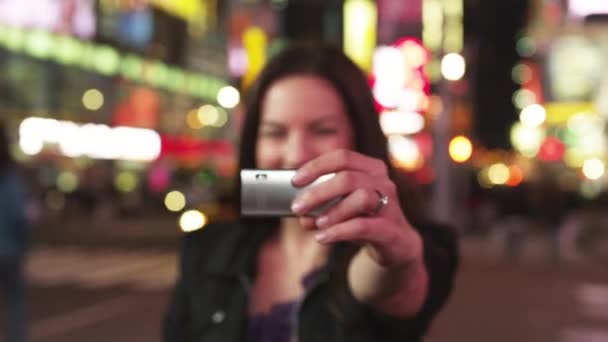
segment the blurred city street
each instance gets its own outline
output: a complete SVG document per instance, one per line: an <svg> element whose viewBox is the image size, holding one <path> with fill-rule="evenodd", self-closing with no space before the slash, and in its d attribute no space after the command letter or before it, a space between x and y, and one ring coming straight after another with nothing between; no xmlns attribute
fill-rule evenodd
<svg viewBox="0 0 608 342"><path fill-rule="evenodd" d="M6 330L21 342L23 311L21 265L26 279L28 341L35 342L94 342L161 341L161 323L176 279L181 236L213 222L238 218L241 168L294 168L341 147L384 160L392 180L366 175L376 183L340 192L342 199L362 189L373 195L391 181L399 187L404 216L413 223L417 213L449 224L461 234L461 262L452 296L433 324L426 342L608 342L608 5L606 0L7 0L0 0L0 291L0 342ZM267 92L283 79L256 81L276 55L298 43L313 41L333 46L354 63L361 87L348 77L344 82L325 77L332 90L317 93L345 97L334 110L326 100L297 102L279 110L282 120L267 120ZM294 78L316 73L298 64L319 61L300 52L284 66L295 68ZM292 116L305 123L295 151L288 138L291 108L300 110ZM314 113L348 116L345 139L337 139L340 129L319 124L336 121ZM271 137L276 154L267 165L257 156L271 150L258 142ZM357 134L358 111L375 125L362 125ZM306 95L313 87L299 85L294 95ZM347 77L339 68L322 66L318 68ZM349 86L363 91L346 98ZM295 264L303 263L302 253L294 252ZM300 269L279 258L288 271ZM376 213L388 203L382 195ZM260 284L261 292L279 293ZM264 126L278 128L261 135ZM286 160L303 155L297 163Z"/></svg>
<svg viewBox="0 0 608 342"><path fill-rule="evenodd" d="M30 334L33 342L112 341L160 341L161 322L176 274L176 253L180 232L170 219L126 222L85 222L66 224L60 228L42 227L28 260L27 273L29 282ZM483 342L487 341L596 342L608 340L608 274L605 263L577 261L556 262L551 256L549 245L542 235L525 240L521 257L516 260L505 257L498 243L486 237L466 237L462 239L462 263L454 293L449 303L436 321L427 340L431 342L452 341ZM57 234L57 228L69 233Z"/></svg>

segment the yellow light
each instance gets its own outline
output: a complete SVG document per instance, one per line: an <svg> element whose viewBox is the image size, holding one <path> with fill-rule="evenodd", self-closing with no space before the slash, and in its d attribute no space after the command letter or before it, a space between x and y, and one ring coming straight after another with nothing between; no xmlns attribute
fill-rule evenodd
<svg viewBox="0 0 608 342"><path fill-rule="evenodd" d="M497 185L501 185L507 183L510 177L510 170L505 164L501 163L497 163L492 165L488 169L488 177L491 183Z"/></svg>
<svg viewBox="0 0 608 342"><path fill-rule="evenodd" d="M460 54L454 53L447 53L443 58L441 62L441 72L444 78L448 80L455 81L460 79L464 76L466 69L466 63L464 59Z"/></svg>
<svg viewBox="0 0 608 342"><path fill-rule="evenodd" d="M493 187L495 185L490 181L488 173L488 168L484 168L478 173L477 177L478 183L479 183L481 187L488 189Z"/></svg>
<svg viewBox="0 0 608 342"><path fill-rule="evenodd" d="M90 89L85 91L82 97L82 102L84 107L89 110L94 111L99 109L103 106L104 102L104 96L99 90L95 89Z"/></svg>
<svg viewBox="0 0 608 342"><path fill-rule="evenodd" d="M370 71L374 49L376 44L377 10L375 2L368 0L348 0L344 3L343 10L343 32L344 51L350 57L365 71Z"/></svg>
<svg viewBox="0 0 608 342"><path fill-rule="evenodd" d="M174 190L166 194L164 201L166 207L169 211L176 212L183 210L186 205L186 198L184 194L179 191Z"/></svg>
<svg viewBox="0 0 608 342"><path fill-rule="evenodd" d="M219 112L217 108L215 106L207 104L200 107L197 113L198 120L204 125L215 125L219 118Z"/></svg>
<svg viewBox="0 0 608 342"><path fill-rule="evenodd" d="M585 177L591 180L597 180L603 176L605 171L605 167L604 162L596 158L585 160L584 165L583 163L582 171Z"/></svg>
<svg viewBox="0 0 608 342"><path fill-rule="evenodd" d="M220 105L225 108L230 109L236 107L240 101L240 95L239 91L235 88L231 86L225 86L220 89L217 95L217 100Z"/></svg>
<svg viewBox="0 0 608 342"><path fill-rule="evenodd" d="M246 88L253 83L266 61L267 43L268 39L263 29L254 26L254 27L247 28L243 34L243 45L245 49L247 57L247 69L243 77L242 86ZM231 106L226 108L232 108Z"/></svg>
<svg viewBox="0 0 608 342"><path fill-rule="evenodd" d="M190 210L183 213L179 219L179 223L180 227L183 232L190 232L198 230L204 227L207 222L207 218L204 213L197 210Z"/></svg>
<svg viewBox="0 0 608 342"><path fill-rule="evenodd" d="M443 39L443 12L442 5L440 0L423 0L422 5L422 13L423 29L422 34L424 45L433 51L438 51L441 47Z"/></svg>
<svg viewBox="0 0 608 342"><path fill-rule="evenodd" d="M471 157L472 151L472 145L470 140L464 136L457 136L452 139L449 144L449 152L450 156L455 162L462 163L466 161Z"/></svg>
<svg viewBox="0 0 608 342"><path fill-rule="evenodd" d="M188 113L186 117L186 122L189 128L194 129L201 129L203 126L202 122L200 121L200 117L198 113L198 111L194 110Z"/></svg>
<svg viewBox="0 0 608 342"><path fill-rule="evenodd" d="M568 148L565 153L564 157L564 161L566 165L572 168L576 169L581 168L584 164L585 160L585 155L580 149L576 148Z"/></svg>

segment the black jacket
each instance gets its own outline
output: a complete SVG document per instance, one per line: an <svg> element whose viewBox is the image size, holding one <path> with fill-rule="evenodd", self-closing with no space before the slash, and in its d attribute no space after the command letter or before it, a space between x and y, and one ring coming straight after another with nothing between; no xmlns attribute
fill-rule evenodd
<svg viewBox="0 0 608 342"><path fill-rule="evenodd" d="M200 231L186 235L183 242L179 276L163 328L164 342L191 341L217 342L246 341L244 334L247 320L249 295L255 272L256 254L264 240L273 230L268 228L245 226L241 224L217 224L208 226ZM432 319L445 302L452 288L457 261L457 240L452 230L436 225L419 225L418 228L424 240L425 260L431 282L427 299L421 312L414 319L402 320L377 313L355 299L347 284L343 263L352 252L351 246L347 244L339 245L332 250L328 263L317 276L315 284L306 294L299 304L298 316L294 318L293 341L309 342L338 341L360 342L395 341L405 342L421 341Z"/></svg>

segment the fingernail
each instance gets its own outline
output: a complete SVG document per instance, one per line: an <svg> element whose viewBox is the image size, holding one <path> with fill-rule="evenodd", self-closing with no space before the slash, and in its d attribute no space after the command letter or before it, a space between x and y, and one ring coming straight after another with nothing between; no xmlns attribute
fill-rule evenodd
<svg viewBox="0 0 608 342"><path fill-rule="evenodd" d="M298 213L303 207L303 203L299 201L294 201L291 206L291 210L295 213Z"/></svg>
<svg viewBox="0 0 608 342"><path fill-rule="evenodd" d="M324 232L320 231L320 232L315 233L314 238L319 242L325 242L327 239L327 234Z"/></svg>
<svg viewBox="0 0 608 342"><path fill-rule="evenodd" d="M293 184L294 183L298 183L306 176L306 172L301 170L300 170L296 172L292 179Z"/></svg>
<svg viewBox="0 0 608 342"><path fill-rule="evenodd" d="M317 228L318 227L325 227L329 220L327 216L320 216L316 221Z"/></svg>

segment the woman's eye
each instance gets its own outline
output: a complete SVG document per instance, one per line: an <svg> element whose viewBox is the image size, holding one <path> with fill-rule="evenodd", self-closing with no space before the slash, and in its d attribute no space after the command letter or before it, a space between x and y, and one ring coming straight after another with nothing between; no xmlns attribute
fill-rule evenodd
<svg viewBox="0 0 608 342"><path fill-rule="evenodd" d="M315 133L319 135L333 135L337 133L337 129L333 128L320 128L315 130Z"/></svg>
<svg viewBox="0 0 608 342"><path fill-rule="evenodd" d="M270 131L262 131L260 135L263 137L275 138L279 138L284 136L285 134L284 132L280 131L268 130Z"/></svg>

